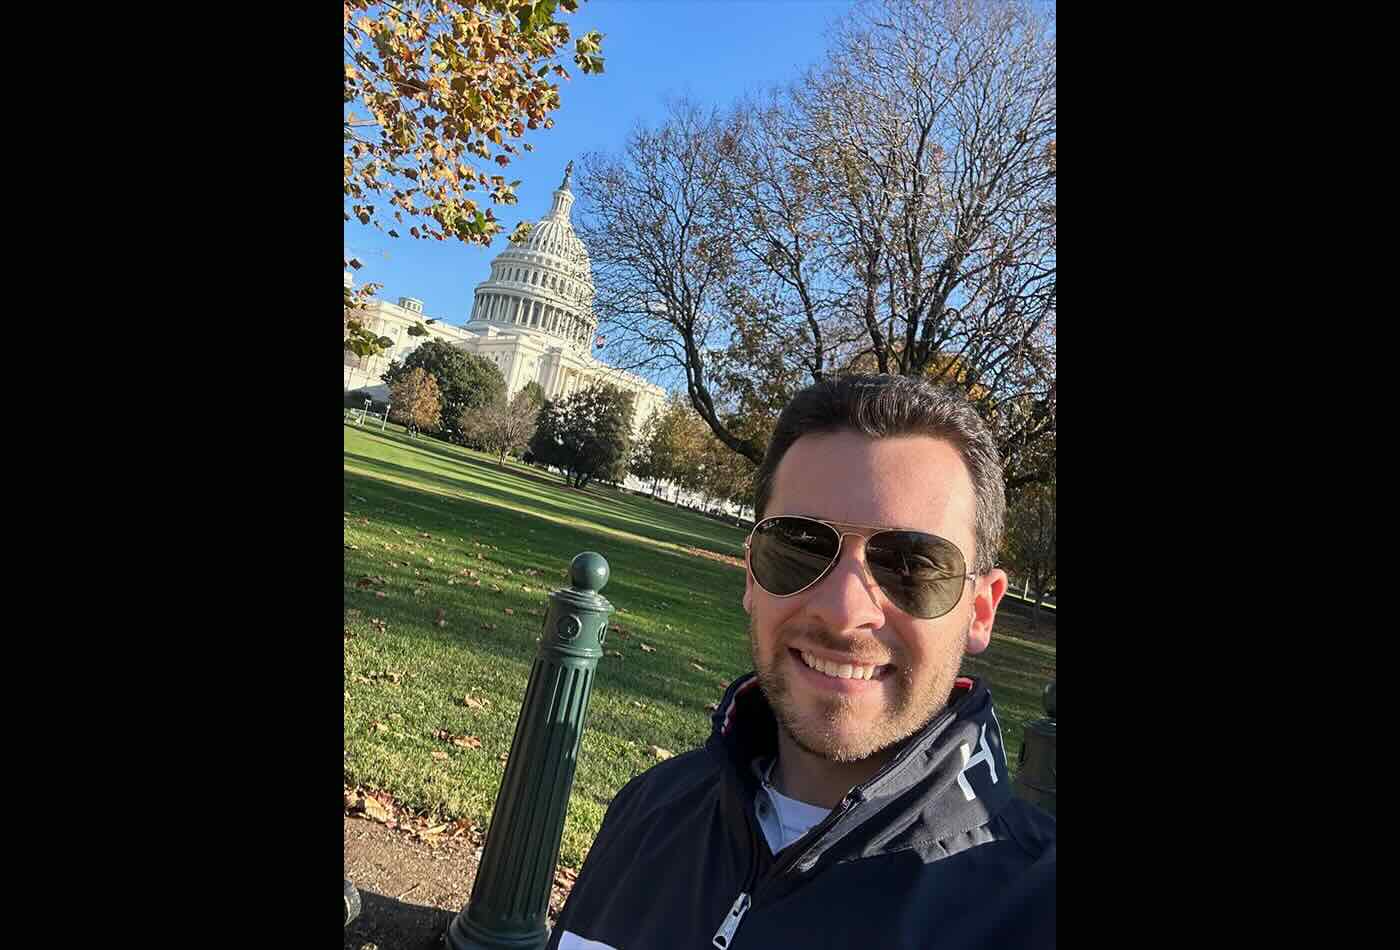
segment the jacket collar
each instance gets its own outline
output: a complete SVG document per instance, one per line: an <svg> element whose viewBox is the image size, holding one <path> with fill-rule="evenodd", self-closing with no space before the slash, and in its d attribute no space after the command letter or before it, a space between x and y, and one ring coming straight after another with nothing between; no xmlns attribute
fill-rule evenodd
<svg viewBox="0 0 1400 950"><path fill-rule="evenodd" d="M982 825L1001 810L1013 796L1000 727L993 710L990 692L981 678L959 677L947 706L905 744L884 768L852 793L862 803L853 822L862 826L876 814L897 819L906 832L938 840L969 831ZM755 757L775 754L777 723L753 672L734 681L712 715L712 734L707 745L726 765L741 786L751 793L757 785L750 765Z"/></svg>

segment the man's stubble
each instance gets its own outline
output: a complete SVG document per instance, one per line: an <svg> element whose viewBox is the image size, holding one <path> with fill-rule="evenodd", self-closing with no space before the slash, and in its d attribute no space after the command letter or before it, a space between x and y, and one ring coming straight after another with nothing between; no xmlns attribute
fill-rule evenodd
<svg viewBox="0 0 1400 950"><path fill-rule="evenodd" d="M892 710L875 721L851 728L857 705L851 696L835 693L818 701L816 715L803 715L791 697L785 660L787 639L777 644L772 660L761 656L752 618L749 632L752 657L758 680L779 725L798 747L819 758L842 763L859 762L908 739L926 726L946 705L964 658L971 618L950 648L945 661L934 670L921 690L904 656L898 654L893 658L896 669L893 680L896 687ZM839 653L850 653L849 640L833 638L818 629L807 632L805 639Z"/></svg>

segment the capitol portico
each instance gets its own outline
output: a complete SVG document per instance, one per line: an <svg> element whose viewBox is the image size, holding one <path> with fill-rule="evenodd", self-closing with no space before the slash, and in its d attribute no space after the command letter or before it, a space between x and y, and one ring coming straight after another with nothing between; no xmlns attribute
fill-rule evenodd
<svg viewBox="0 0 1400 950"><path fill-rule="evenodd" d="M591 308L594 290L588 253L572 227L571 161L559 188L554 191L551 211L532 227L528 239L501 252L492 262L489 277L476 287L469 321L459 327L438 323L426 327L436 338L494 362L505 378L508 398L532 380L539 383L548 399L559 399L597 381L610 383L634 394L634 433L665 401L666 391L634 374L608 366L591 355L598 324ZM344 389L368 388L381 395L386 390L379 378L393 358L402 360L426 338L409 336L406 329L427 318L421 301L404 296L397 305L375 299L365 310L373 331L394 341L394 345L380 357L359 358L346 351Z"/></svg>

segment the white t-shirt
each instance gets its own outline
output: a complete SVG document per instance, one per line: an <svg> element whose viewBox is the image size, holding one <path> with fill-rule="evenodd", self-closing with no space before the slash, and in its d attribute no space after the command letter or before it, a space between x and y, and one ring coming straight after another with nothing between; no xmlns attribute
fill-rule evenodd
<svg viewBox="0 0 1400 950"><path fill-rule="evenodd" d="M760 780L760 787L756 795L755 808L760 826L772 852L776 854L804 834L828 815L831 809L806 803L786 796L776 790L770 780L772 768L776 763L776 758L764 760L754 760L753 767Z"/></svg>

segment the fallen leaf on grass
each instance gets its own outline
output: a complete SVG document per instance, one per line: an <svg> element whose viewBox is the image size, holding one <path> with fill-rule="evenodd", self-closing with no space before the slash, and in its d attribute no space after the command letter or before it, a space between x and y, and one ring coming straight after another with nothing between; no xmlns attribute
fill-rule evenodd
<svg viewBox="0 0 1400 950"><path fill-rule="evenodd" d="M428 557L425 559L427 563L431 564L435 563L433 558L432 557Z"/></svg>
<svg viewBox="0 0 1400 950"><path fill-rule="evenodd" d="M365 816L381 823L388 823L392 818L392 813L390 809L376 798L372 797L366 797L363 804Z"/></svg>
<svg viewBox="0 0 1400 950"><path fill-rule="evenodd" d="M375 591L375 597L382 599L387 599L387 594L382 591Z"/></svg>
<svg viewBox="0 0 1400 950"><path fill-rule="evenodd" d="M513 616L515 611L511 608L504 608L504 613L509 616Z"/></svg>
<svg viewBox="0 0 1400 950"><path fill-rule="evenodd" d="M478 709L485 709L489 707L489 701L480 700L468 694L463 698L463 705L469 708Z"/></svg>
<svg viewBox="0 0 1400 950"><path fill-rule="evenodd" d="M691 662L690 665L693 668L701 672L707 672L705 668L699 664L695 662Z"/></svg>
<svg viewBox="0 0 1400 950"><path fill-rule="evenodd" d="M651 653L655 653L655 648L648 645L644 643L640 643L640 647L643 652Z"/></svg>
<svg viewBox="0 0 1400 950"><path fill-rule="evenodd" d="M451 739L453 744L464 748L479 749L482 744L479 738L472 736L458 736Z"/></svg>
<svg viewBox="0 0 1400 950"><path fill-rule="evenodd" d="M497 630L497 624L489 623L482 623L481 628L484 630Z"/></svg>
<svg viewBox="0 0 1400 950"><path fill-rule="evenodd" d="M653 745L647 747L647 751L659 760L664 760L674 756L674 753L669 750Z"/></svg>
<svg viewBox="0 0 1400 950"><path fill-rule="evenodd" d="M387 732L389 728L388 725L382 722L377 721L373 724L376 732Z"/></svg>
<svg viewBox="0 0 1400 950"><path fill-rule="evenodd" d="M434 750L430 753L434 759L445 760L449 758L449 756L447 752L440 750Z"/></svg>

